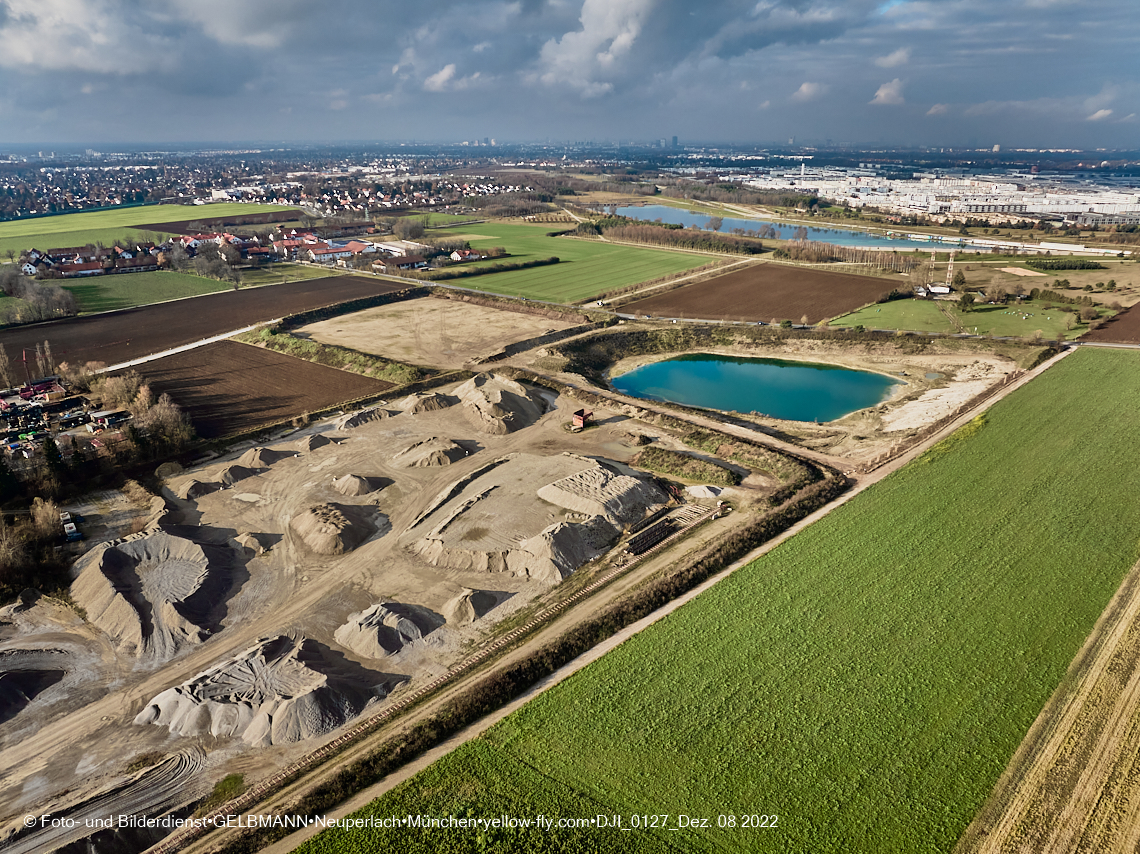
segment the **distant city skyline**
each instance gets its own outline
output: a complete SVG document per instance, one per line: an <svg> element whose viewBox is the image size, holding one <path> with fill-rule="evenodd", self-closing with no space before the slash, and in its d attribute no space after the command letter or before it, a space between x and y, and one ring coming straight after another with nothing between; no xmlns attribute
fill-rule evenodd
<svg viewBox="0 0 1140 854"><path fill-rule="evenodd" d="M120 143L377 140L538 142L544 140L678 141L682 144L834 140L834 144L991 147L1140 148L1140 68L1133 55L1140 36L1135 6L1122 0L759 0L688 4L667 0L445 0L435 3L335 1L314 10L298 0L142 4L131 0L0 0L0 144L94 146Z"/></svg>

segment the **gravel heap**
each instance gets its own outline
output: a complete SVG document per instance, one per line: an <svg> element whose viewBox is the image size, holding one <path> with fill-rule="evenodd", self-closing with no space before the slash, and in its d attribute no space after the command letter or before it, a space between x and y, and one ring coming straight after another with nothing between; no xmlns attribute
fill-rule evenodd
<svg viewBox="0 0 1140 854"><path fill-rule="evenodd" d="M504 435L532 425L544 414L545 407L541 400L533 398L526 388L518 383L502 377L481 373L455 389L462 403L464 414L473 425L485 432L497 435Z"/></svg>
<svg viewBox="0 0 1140 854"><path fill-rule="evenodd" d="M341 430L356 428L371 422L387 418L391 415L387 410L379 407L374 407L347 414L340 417L335 423L336 429Z"/></svg>
<svg viewBox="0 0 1140 854"><path fill-rule="evenodd" d="M452 440L438 437L433 437L428 439L414 443L397 452L393 457L393 462L405 467L429 467L446 466L463 458L467 455L466 451Z"/></svg>
<svg viewBox="0 0 1140 854"><path fill-rule="evenodd" d="M373 698L386 696L404 677L384 676L358 668L352 673L343 661L337 663L325 648L308 638L284 635L262 640L245 651L154 697L133 721L139 725L153 724L168 727L173 735L188 737L236 737L257 748L294 742L326 734L357 716ZM360 681L362 677L378 680L378 684L367 685Z"/></svg>
<svg viewBox="0 0 1140 854"><path fill-rule="evenodd" d="M430 614L422 613L425 609L419 609L393 602L375 604L363 611L351 615L346 623L338 628L334 636L337 642L365 657L378 658L396 654L406 646L419 642L442 623L442 618L432 619Z"/></svg>
<svg viewBox="0 0 1140 854"><path fill-rule="evenodd" d="M314 553L328 555L340 555L352 550L375 532L375 527L367 521L367 510L349 505L323 503L311 507L291 519L290 527Z"/></svg>

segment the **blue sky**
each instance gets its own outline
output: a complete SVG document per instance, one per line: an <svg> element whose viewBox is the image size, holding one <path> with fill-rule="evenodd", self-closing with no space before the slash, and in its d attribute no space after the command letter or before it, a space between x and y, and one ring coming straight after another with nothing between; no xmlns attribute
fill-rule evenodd
<svg viewBox="0 0 1140 854"><path fill-rule="evenodd" d="M464 0L460 2L247 0L0 0L0 143L72 143L214 141L460 140L488 136L503 140L639 140L675 135L688 142L759 142L795 138L856 143L1140 148L1140 11L1131 0L692 0Z"/></svg>

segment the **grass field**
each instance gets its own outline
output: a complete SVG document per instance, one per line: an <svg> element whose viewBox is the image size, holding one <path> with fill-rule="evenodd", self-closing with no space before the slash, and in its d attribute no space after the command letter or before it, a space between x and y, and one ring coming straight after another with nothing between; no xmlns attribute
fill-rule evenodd
<svg viewBox="0 0 1140 854"><path fill-rule="evenodd" d="M501 260L511 262L534 260L557 256L562 263L549 266L461 279L452 282L463 287L556 302L570 302L586 299L605 291L634 284L703 265L712 259L708 256L664 250L614 245L596 241L552 238L545 235L558 227L554 224L532 225L496 223L481 223L464 229L463 238L469 240L474 249L504 246L511 257ZM497 262L493 259L476 265L489 265ZM448 236L446 231L440 231L437 236Z"/></svg>
<svg viewBox="0 0 1140 854"><path fill-rule="evenodd" d="M1140 352L1082 350L1067 358L948 440L554 688L359 813L381 816L414 814L547 815L633 814L681 814L711 819L711 828L661 832L662 841L693 850L852 852L949 852L987 795L1129 568L1139 558L1140 503L1121 499L1140 487L1140 475L1118 455L1140 441ZM435 831L395 829L321 835L302 851L395 850L407 851L479 850L473 831L462 837L466 847L446 846ZM717 829L717 816L778 814L774 830ZM584 833L590 847L563 849L623 852L643 835ZM505 837L499 850L530 850L521 836Z"/></svg>
<svg viewBox="0 0 1140 854"><path fill-rule="evenodd" d="M279 263L271 265L247 270L241 270L242 277L241 286L246 287L323 278L327 278L345 272L338 268L332 269L322 267L312 267L299 264L285 263Z"/></svg>
<svg viewBox="0 0 1140 854"><path fill-rule="evenodd" d="M18 253L33 247L43 249L79 246L101 242L108 245L118 238L140 240L144 233L130 227L137 224L172 222L198 218L207 218L237 214L251 214L268 211L281 211L281 206L234 203L219 203L199 206L169 205L151 205L113 210L78 213L13 221L0 223L0 256L10 249Z"/></svg>
<svg viewBox="0 0 1140 854"><path fill-rule="evenodd" d="M120 309L149 304L185 297L211 293L232 288L231 284L184 273L157 271L126 274L98 276L70 283L64 286L76 296L81 314Z"/></svg>
<svg viewBox="0 0 1140 854"><path fill-rule="evenodd" d="M862 325L868 328L901 329L924 332L956 333L960 331L938 307L945 307L966 332L1003 337L1008 336L1032 338L1037 330L1041 330L1043 338L1051 340L1059 337L1074 339L1087 331L1088 325L1078 321L1072 329L1066 329L1067 314L1054 308L1046 310L1042 301L1023 301L1017 305L977 305L971 312L961 312L952 303L906 299L867 307L833 320L833 325L846 327Z"/></svg>

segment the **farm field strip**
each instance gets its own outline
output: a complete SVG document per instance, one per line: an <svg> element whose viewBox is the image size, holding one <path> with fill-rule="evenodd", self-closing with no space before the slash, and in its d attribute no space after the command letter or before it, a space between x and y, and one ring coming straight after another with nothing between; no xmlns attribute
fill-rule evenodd
<svg viewBox="0 0 1140 854"><path fill-rule="evenodd" d="M17 252L34 247L42 249L77 246L101 241L108 244L121 237L137 240L143 239L143 233L132 226L186 220L188 215L204 219L223 216L281 211L282 206L235 203L220 203L193 207L181 205L150 205L103 211L80 212L55 216L16 220L0 223L0 253L12 249Z"/></svg>
<svg viewBox="0 0 1140 854"><path fill-rule="evenodd" d="M0 330L0 343L14 362L23 350L34 350L36 344L48 339L57 361L79 363L98 360L109 365L125 362L287 315L353 299L400 290L411 284L350 275L300 281L260 288L224 291L195 298L189 301L177 301L107 313Z"/></svg>
<svg viewBox="0 0 1140 854"><path fill-rule="evenodd" d="M303 412L322 409L340 402L382 392L392 384L313 363L269 350L231 341L220 341L142 364L136 368L157 394L168 393L191 417L200 436L216 438L295 417Z"/></svg>
<svg viewBox="0 0 1140 854"><path fill-rule="evenodd" d="M693 815L777 813L781 822L774 832L684 829L668 834L669 841L691 849L851 851L950 850L983 801L1139 553L1140 506L1117 499L1140 485L1132 467L1120 465L1114 449L1140 441L1140 424L1125 416L1140 404L1140 353L1082 349L993 407L983 422L975 423L557 686L359 814L576 815L571 794L603 804L598 813ZM301 851L369 849L384 843L408 851L448 850L430 834L395 829L321 835ZM639 834L584 833L557 835L537 850L573 850L572 841L600 851L622 851ZM564 804L531 803L522 782L535 772L568 792ZM485 783L497 777L520 785Z"/></svg>
<svg viewBox="0 0 1140 854"><path fill-rule="evenodd" d="M805 314L809 323L840 315L877 300L894 286L893 281L885 278L834 273L772 263L761 263L718 277L625 305L622 311L665 317L680 317L716 320L740 320L765 322L788 319L798 323Z"/></svg>
<svg viewBox="0 0 1140 854"><path fill-rule="evenodd" d="M1119 313L1101 328L1087 332L1081 340L1093 342L1140 344L1140 310L1133 307Z"/></svg>
<svg viewBox="0 0 1140 854"><path fill-rule="evenodd" d="M87 313L117 310L232 289L232 284L185 273L161 271L106 275L77 280L64 280L62 286L76 297L80 312Z"/></svg>
<svg viewBox="0 0 1140 854"><path fill-rule="evenodd" d="M1046 302L1025 300L1015 305L978 305L970 312L962 312L950 301L935 301L904 299L866 307L834 320L833 325L846 327L861 325L870 328L902 329L923 332L955 333L959 331L950 321L944 312L949 312L968 333L1001 337L1015 337L1032 338L1039 329L1045 339L1067 338L1072 339L1080 336L1088 329L1087 324L1077 321L1071 330L1066 328L1066 319L1073 316L1056 308L1045 309Z"/></svg>
<svg viewBox="0 0 1140 854"><path fill-rule="evenodd" d="M523 225L496 223L479 223L462 235L476 249L502 245L511 255L504 262L532 261L557 256L561 261L558 265L490 274L452 281L464 287L557 302L570 302L586 299L599 293L701 266L711 260L708 256L658 249L608 244L601 241L576 240L547 237L547 232L556 229L555 224ZM475 266L485 266L499 262L492 260L475 262ZM439 236L450 236L444 230Z"/></svg>

